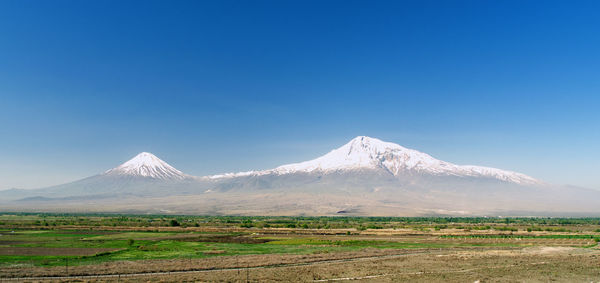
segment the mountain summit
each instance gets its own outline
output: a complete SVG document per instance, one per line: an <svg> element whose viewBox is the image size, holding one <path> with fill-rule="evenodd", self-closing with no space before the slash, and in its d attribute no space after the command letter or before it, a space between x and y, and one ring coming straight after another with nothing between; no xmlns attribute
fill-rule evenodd
<svg viewBox="0 0 600 283"><path fill-rule="evenodd" d="M536 216L565 215L600 215L600 191L581 188L556 186L544 183L524 174L487 167L458 165L437 159L425 153L366 136L359 136L318 158L303 162L280 166L274 169L200 177L186 175L150 153L143 152L119 166L104 173L61 185L33 190L12 190L0 192L0 207L7 211L64 211L164 213L218 215L337 215L341 213L367 216L413 216L450 215L464 216L499 215L532 215Z"/></svg>
<svg viewBox="0 0 600 283"><path fill-rule="evenodd" d="M152 154L147 152L142 152L137 155L128 161L115 168L106 171L103 175L133 176L136 177L146 177L163 180L181 180L190 176L188 176Z"/></svg>
<svg viewBox="0 0 600 283"><path fill-rule="evenodd" d="M339 148L333 150L325 155L309 161L285 165L269 170L219 175L213 177L232 177L248 175L282 174L305 173L328 173L359 170L383 170L394 176L409 175L423 175L446 176L481 178L493 179L518 184L534 185L542 182L526 175L520 173L493 168L477 166L462 166L439 160L425 153L403 147L395 143L385 142L378 139L365 136L358 136Z"/></svg>
<svg viewBox="0 0 600 283"><path fill-rule="evenodd" d="M462 166L439 160L425 153L403 147L395 143L385 142L378 139L365 136L359 136L339 148L334 150L323 156L316 159L300 163L281 166L275 169L279 172L285 173L297 171L302 171L306 172L357 169L382 169L396 176L403 174L428 174L442 176L475 177L494 178L503 181L521 184L537 184L542 182L520 173L493 168L477 166Z"/></svg>

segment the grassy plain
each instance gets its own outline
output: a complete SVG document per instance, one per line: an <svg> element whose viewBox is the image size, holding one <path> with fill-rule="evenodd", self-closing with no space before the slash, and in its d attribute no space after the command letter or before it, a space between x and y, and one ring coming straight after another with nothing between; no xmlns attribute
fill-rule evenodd
<svg viewBox="0 0 600 283"><path fill-rule="evenodd" d="M525 280L542 281L600 280L600 218L434 218L344 217L235 217L139 215L4 214L0 214L0 279L35 277L27 280L142 281L152 278L167 281L313 281L334 279L338 281L356 280L371 281L462 281L466 280L503 281Z"/></svg>

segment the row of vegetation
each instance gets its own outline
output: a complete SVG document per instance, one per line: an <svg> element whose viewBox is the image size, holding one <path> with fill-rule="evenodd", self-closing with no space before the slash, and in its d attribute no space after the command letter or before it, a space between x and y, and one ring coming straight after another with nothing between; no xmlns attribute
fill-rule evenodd
<svg viewBox="0 0 600 283"><path fill-rule="evenodd" d="M595 235L573 234L560 234L544 235L510 234L475 234L473 235L441 235L440 238L468 238L475 239L479 238L483 239L492 238L531 239L590 239L600 242L600 235Z"/></svg>
<svg viewBox="0 0 600 283"><path fill-rule="evenodd" d="M251 217L243 216L201 216L173 215L77 214L35 213L0 213L0 228L28 228L37 227L41 229L59 226L113 227L119 226L126 227L229 227L256 228L288 228L311 229L355 229L359 230L374 229L413 229L417 230L430 229L440 230L445 229L459 229L469 230L530 231L575 232L583 230L600 232L600 218L537 218L517 217L513 218L493 217L349 217L345 216L327 217L282 217L260 216Z"/></svg>

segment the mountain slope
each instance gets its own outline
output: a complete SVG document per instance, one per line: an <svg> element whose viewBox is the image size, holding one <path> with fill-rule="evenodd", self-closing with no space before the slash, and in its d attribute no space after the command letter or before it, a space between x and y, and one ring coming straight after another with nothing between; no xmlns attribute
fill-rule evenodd
<svg viewBox="0 0 600 283"><path fill-rule="evenodd" d="M427 154L369 137L357 137L341 147L313 160L280 166L274 169L200 177L186 175L150 153L142 153L117 167L100 174L67 184L36 190L12 190L6 193L0 192L0 208L5 211L31 211L161 213L220 215L338 215L338 211L348 215L394 216L455 215L484 215L593 216L600 215L600 191L579 188L552 186L520 173L485 167L457 165L436 159Z"/></svg>
<svg viewBox="0 0 600 283"><path fill-rule="evenodd" d="M313 160L281 166L270 170L235 173L211 176L213 178L238 177L245 176L274 174L278 175L300 173L313 173L326 174L335 172L352 171L367 169L384 171L395 176L418 175L447 176L478 178L489 178L512 183L532 185L542 184L542 182L526 175L515 172L480 166L461 166L436 159L427 154L414 150L405 148L397 144L382 141L378 139L360 135L341 147Z"/></svg>
<svg viewBox="0 0 600 283"><path fill-rule="evenodd" d="M181 180L192 177L183 173L152 154L147 152L142 152L131 159L115 168L106 171L103 175L145 177L163 180Z"/></svg>
<svg viewBox="0 0 600 283"><path fill-rule="evenodd" d="M77 198L86 197L90 198L99 197L119 197L125 195L148 196L167 195L182 188L188 188L190 183L194 183L195 177L183 173L149 152L142 152L124 163L103 173L68 183L39 189L14 191L4 194L0 191L0 195L8 199L19 199L36 197L57 198Z"/></svg>

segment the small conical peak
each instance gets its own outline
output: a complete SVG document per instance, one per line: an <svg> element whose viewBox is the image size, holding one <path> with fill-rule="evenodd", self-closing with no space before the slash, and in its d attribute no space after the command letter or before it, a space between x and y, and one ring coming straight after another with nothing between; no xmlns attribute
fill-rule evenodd
<svg viewBox="0 0 600 283"><path fill-rule="evenodd" d="M140 177L146 177L165 180L172 179L184 179L188 176L170 165L153 154L148 152L141 152L136 156L115 168L106 171L105 174L112 175L124 175Z"/></svg>

